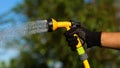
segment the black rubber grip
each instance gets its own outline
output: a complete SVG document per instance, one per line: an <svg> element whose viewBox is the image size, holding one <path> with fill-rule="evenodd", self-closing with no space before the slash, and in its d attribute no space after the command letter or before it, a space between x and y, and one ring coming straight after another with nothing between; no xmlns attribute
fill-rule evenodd
<svg viewBox="0 0 120 68"><path fill-rule="evenodd" d="M53 25L51 17L50 19L47 19L48 28L48 32L52 32L53 30Z"/></svg>

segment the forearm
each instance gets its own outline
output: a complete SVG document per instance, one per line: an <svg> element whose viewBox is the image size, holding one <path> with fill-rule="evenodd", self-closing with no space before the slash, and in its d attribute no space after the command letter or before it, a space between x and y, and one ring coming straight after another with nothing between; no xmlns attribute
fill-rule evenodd
<svg viewBox="0 0 120 68"><path fill-rule="evenodd" d="M102 47L104 47L111 48L120 49L120 32L102 32L101 37L101 43Z"/></svg>

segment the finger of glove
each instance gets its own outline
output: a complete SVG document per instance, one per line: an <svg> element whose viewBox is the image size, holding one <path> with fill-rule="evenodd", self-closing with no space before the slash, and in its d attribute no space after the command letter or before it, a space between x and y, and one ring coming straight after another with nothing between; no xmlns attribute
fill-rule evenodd
<svg viewBox="0 0 120 68"><path fill-rule="evenodd" d="M71 29L65 32L64 35L67 37L73 36L73 35L77 33L77 31L76 33L77 28L71 28Z"/></svg>
<svg viewBox="0 0 120 68"><path fill-rule="evenodd" d="M76 40L76 37L72 36L68 37L66 37L66 40L71 42Z"/></svg>
<svg viewBox="0 0 120 68"><path fill-rule="evenodd" d="M68 43L69 46L73 47L74 46L75 48L78 43L77 37L72 37L74 38L67 39Z"/></svg>
<svg viewBox="0 0 120 68"><path fill-rule="evenodd" d="M71 43L73 44L69 43L68 42L68 46L72 49L70 50L75 51L76 49L76 45L75 47L76 43Z"/></svg>
<svg viewBox="0 0 120 68"><path fill-rule="evenodd" d="M74 46L75 48L78 43L78 41L71 41L73 42L68 42L69 46Z"/></svg>
<svg viewBox="0 0 120 68"><path fill-rule="evenodd" d="M76 51L76 43L71 43L73 44L69 43L68 45L69 45L72 51Z"/></svg>
<svg viewBox="0 0 120 68"><path fill-rule="evenodd" d="M76 47L71 47L72 52L73 51L76 51Z"/></svg>

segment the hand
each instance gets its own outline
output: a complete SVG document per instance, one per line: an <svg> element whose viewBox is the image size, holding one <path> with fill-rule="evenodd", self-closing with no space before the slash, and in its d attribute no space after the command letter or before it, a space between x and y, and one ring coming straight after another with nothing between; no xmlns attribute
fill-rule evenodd
<svg viewBox="0 0 120 68"><path fill-rule="evenodd" d="M82 44L83 45L88 48L95 46L101 46L101 32L93 32L87 29L86 29L79 24L80 25L77 24L76 26L76 24L72 26L70 30L65 32L64 34L68 43L68 44L74 52L76 50L76 46L78 43L77 37L72 36L75 34L77 34L80 39L80 40Z"/></svg>

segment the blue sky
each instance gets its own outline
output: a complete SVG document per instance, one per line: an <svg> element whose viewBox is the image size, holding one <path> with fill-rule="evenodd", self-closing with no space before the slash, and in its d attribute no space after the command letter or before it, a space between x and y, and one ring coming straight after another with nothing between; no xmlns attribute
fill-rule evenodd
<svg viewBox="0 0 120 68"><path fill-rule="evenodd" d="M18 5L16 4L22 3L24 1L22 0L0 0L0 15L1 15L8 12L9 11L14 7ZM16 57L19 53L19 51L10 49L6 50L7 49L2 48L2 46L0 46L0 61L4 61L8 63L11 58ZM12 14L11 17L14 17L14 14ZM0 27L2 27L1 25Z"/></svg>
<svg viewBox="0 0 120 68"><path fill-rule="evenodd" d="M23 0L0 0L0 15L6 12L7 12L19 3L22 3Z"/></svg>

